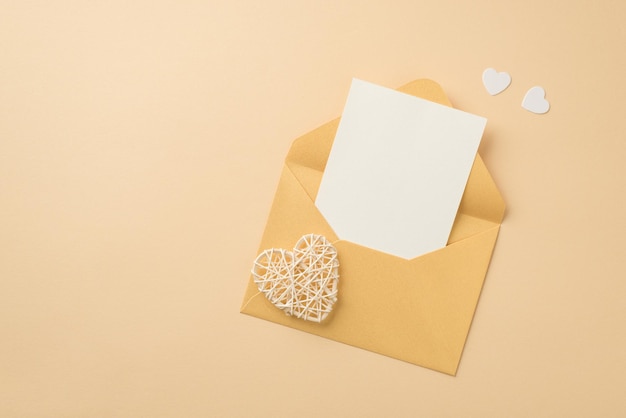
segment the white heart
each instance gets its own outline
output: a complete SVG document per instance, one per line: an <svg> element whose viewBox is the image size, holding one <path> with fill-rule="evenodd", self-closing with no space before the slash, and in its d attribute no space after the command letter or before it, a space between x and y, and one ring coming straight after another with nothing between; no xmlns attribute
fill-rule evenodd
<svg viewBox="0 0 626 418"><path fill-rule="evenodd" d="M542 87L538 86L533 86L526 94L522 102L522 107L531 112L538 114L543 114L547 112L550 108L550 104L545 98L545 91Z"/></svg>
<svg viewBox="0 0 626 418"><path fill-rule="evenodd" d="M487 68L483 73L482 77L483 83L487 91L491 95L496 95L500 93L506 89L510 85L511 81L511 76L506 72L498 72L492 68Z"/></svg>
<svg viewBox="0 0 626 418"><path fill-rule="evenodd" d="M259 289L266 296L269 301L288 315L314 322L321 322L328 316L337 300L339 274L338 269L337 250L326 238L320 235L309 234L300 238L294 248L293 252L278 248L266 249L256 258L252 271L253 278Z"/></svg>

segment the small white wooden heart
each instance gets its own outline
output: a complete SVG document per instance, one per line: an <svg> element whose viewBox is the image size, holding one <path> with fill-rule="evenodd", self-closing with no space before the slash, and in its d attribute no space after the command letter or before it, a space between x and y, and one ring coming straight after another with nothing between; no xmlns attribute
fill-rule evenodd
<svg viewBox="0 0 626 418"><path fill-rule="evenodd" d="M547 112L550 108L550 104L545 98L545 91L542 87L538 86L534 86L526 93L522 102L522 107L531 112L538 114L543 114Z"/></svg>
<svg viewBox="0 0 626 418"><path fill-rule="evenodd" d="M322 235L309 234L300 238L294 248L293 252L274 248L265 250L256 258L252 271L253 278L259 290L263 293L269 301L288 315L314 322L320 322L328 316L337 300L337 292L339 275L338 268L337 252L333 245Z"/></svg>
<svg viewBox="0 0 626 418"><path fill-rule="evenodd" d="M506 89L510 85L511 81L511 76L506 72L498 72L492 68L487 68L483 73L482 77L483 83L487 91L491 95L496 95L500 93Z"/></svg>

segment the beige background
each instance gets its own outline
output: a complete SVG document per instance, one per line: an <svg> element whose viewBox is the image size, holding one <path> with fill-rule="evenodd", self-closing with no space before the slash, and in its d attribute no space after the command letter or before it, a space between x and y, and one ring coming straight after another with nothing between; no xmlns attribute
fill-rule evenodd
<svg viewBox="0 0 626 418"><path fill-rule="evenodd" d="M209 416L468 417L617 417L626 415L626 269L624 235L626 231L626 140L624 132L626 5L623 1L381 1L29 2L4 0L0 10L0 417L205 417ZM458 373L456 378L261 321L238 312L286 151L296 137L339 115L353 76L393 87L424 76L439 81L457 107L490 119L480 151L509 207ZM481 73L487 66L511 72L513 83L503 94L491 98L481 85ZM536 84L544 87L553 108L545 116L532 115L519 106L525 91Z"/></svg>

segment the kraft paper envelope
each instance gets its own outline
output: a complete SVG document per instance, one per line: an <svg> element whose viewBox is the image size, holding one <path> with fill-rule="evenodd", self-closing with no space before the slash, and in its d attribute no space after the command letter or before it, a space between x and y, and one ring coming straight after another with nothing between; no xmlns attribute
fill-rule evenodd
<svg viewBox="0 0 626 418"><path fill-rule="evenodd" d="M439 250L408 260L382 253L338 238L315 206L314 202L339 121L338 118L295 140L287 156L259 250L278 248L291 250L301 236L311 233L324 235L337 249L340 266L338 300L328 318L319 324L288 316L269 302L250 278L240 312L449 374L455 376L504 214L504 203L480 156L476 157L447 246ZM400 91L446 105L450 103L439 85L431 80L418 80L401 87Z"/></svg>

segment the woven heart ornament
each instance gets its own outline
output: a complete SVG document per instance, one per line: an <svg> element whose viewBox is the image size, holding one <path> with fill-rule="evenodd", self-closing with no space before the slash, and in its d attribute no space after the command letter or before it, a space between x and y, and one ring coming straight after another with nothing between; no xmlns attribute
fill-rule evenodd
<svg viewBox="0 0 626 418"><path fill-rule="evenodd" d="M252 271L253 278L258 288L272 304L281 309L288 315L319 323L327 317L337 300L338 274L339 263L337 259L337 251L327 239L321 235L309 234L300 238L292 251L274 248L265 250L256 258Z"/></svg>

